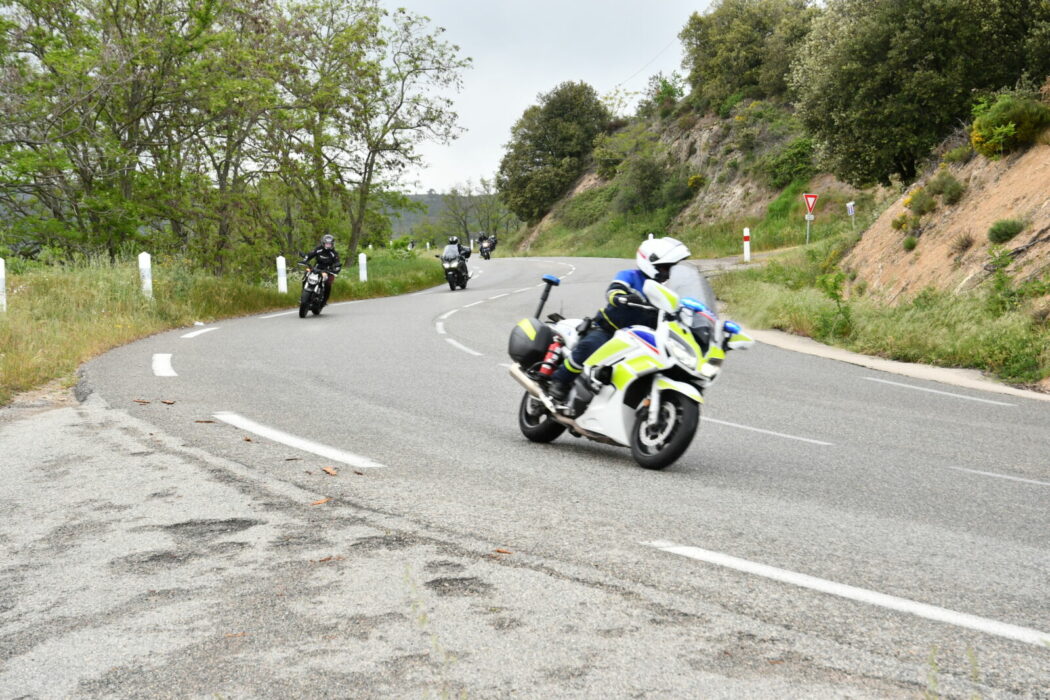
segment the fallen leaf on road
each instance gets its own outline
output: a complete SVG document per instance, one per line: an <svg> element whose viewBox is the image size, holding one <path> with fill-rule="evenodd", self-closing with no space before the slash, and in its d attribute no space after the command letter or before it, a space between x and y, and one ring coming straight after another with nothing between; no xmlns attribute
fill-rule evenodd
<svg viewBox="0 0 1050 700"><path fill-rule="evenodd" d="M173 405L177 402L170 400L162 400L161 403L167 405Z"/></svg>
<svg viewBox="0 0 1050 700"><path fill-rule="evenodd" d="M133 401L139 404L150 404L151 402L147 400L138 399L134 399Z"/></svg>
<svg viewBox="0 0 1050 700"><path fill-rule="evenodd" d="M252 439L250 437L246 436L244 436L243 439L243 441L250 442L252 442Z"/></svg>
<svg viewBox="0 0 1050 700"><path fill-rule="evenodd" d="M210 424L212 424L216 422L213 420L195 420L195 423Z"/></svg>
<svg viewBox="0 0 1050 700"><path fill-rule="evenodd" d="M239 633L229 633L225 634L225 637L228 638L238 637L242 637L246 636L246 632L241 632Z"/></svg>
<svg viewBox="0 0 1050 700"><path fill-rule="evenodd" d="M335 558L333 556L329 556L318 560L318 562L326 562L331 561Z"/></svg>
<svg viewBox="0 0 1050 700"><path fill-rule="evenodd" d="M496 548L495 552L501 554L509 554L513 553L509 550L500 548Z"/></svg>
<svg viewBox="0 0 1050 700"><path fill-rule="evenodd" d="M324 504L332 500L329 496L325 498L321 499L311 503L310 505L313 506Z"/></svg>
<svg viewBox="0 0 1050 700"><path fill-rule="evenodd" d="M302 458L287 458L283 461L301 461Z"/></svg>
<svg viewBox="0 0 1050 700"><path fill-rule="evenodd" d="M322 471L331 476L336 476L339 474L335 468L326 466L322 468Z"/></svg>
<svg viewBox="0 0 1050 700"><path fill-rule="evenodd" d="M353 473L357 475L364 475L364 473L360 471L354 470Z"/></svg>
<svg viewBox="0 0 1050 700"><path fill-rule="evenodd" d="M310 475L314 474L313 473L312 471L308 470L304 470L304 473Z"/></svg>
<svg viewBox="0 0 1050 700"><path fill-rule="evenodd" d="M779 660L769 660L768 664L774 665L778 664L782 664L785 662L782 660L777 659Z"/></svg>

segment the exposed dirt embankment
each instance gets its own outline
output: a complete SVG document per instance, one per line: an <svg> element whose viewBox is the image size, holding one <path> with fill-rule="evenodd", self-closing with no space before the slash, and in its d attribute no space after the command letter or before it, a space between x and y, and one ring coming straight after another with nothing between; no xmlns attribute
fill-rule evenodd
<svg viewBox="0 0 1050 700"><path fill-rule="evenodd" d="M1017 282L1040 276L1050 269L1050 145L1037 145L1024 152L995 162L977 156L967 164L950 168L953 175L966 186L965 194L957 204L950 206L940 203L937 209L922 218L916 248L910 253L904 249L903 240L909 234L893 228L892 221L909 212L904 205L907 193L890 206L870 228L843 263L847 268L857 273L857 281L868 284L868 293L874 293L893 303L907 299L927 287L956 292L975 288L992 273L985 267L990 261L989 227L1000 219L1021 219L1027 224L1022 232L1002 246L1013 253L1013 263L1006 270Z"/></svg>

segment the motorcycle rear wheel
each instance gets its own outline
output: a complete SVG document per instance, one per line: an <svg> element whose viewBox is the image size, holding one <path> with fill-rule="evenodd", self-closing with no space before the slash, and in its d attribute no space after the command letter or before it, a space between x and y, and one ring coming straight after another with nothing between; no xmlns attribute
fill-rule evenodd
<svg viewBox="0 0 1050 700"><path fill-rule="evenodd" d="M533 397L526 391L519 406L518 418L520 431L530 441L540 443L548 443L553 441L566 430L566 426L554 420L541 401Z"/></svg>
<svg viewBox="0 0 1050 700"><path fill-rule="evenodd" d="M649 424L648 406L640 406L636 413L636 417L630 438L630 446L632 455L642 468L657 470L663 469L673 463L686 451L697 431L700 414L699 404L677 392L663 392L661 396L661 404L659 420L656 424Z"/></svg>

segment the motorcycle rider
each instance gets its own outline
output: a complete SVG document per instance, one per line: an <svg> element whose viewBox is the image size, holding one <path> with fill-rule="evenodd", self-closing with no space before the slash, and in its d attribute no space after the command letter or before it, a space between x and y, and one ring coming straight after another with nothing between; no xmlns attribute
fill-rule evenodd
<svg viewBox="0 0 1050 700"><path fill-rule="evenodd" d="M637 250L635 260L637 268L619 271L606 291L607 305L598 312L590 327L578 341L571 354L554 373L547 391L556 403L563 404L568 396L571 384L582 371L586 360L592 353L608 341L618 329L634 325L641 325L655 328L657 324L657 311L651 308L641 309L628 306L628 304L649 304L642 290L646 278L662 283L667 281L673 266L691 255L688 249L682 242L670 237L644 240Z"/></svg>
<svg viewBox="0 0 1050 700"><path fill-rule="evenodd" d="M449 245L457 245L460 257L467 259L471 256L471 252L470 248L463 246L457 236L449 236L448 241Z"/></svg>
<svg viewBox="0 0 1050 700"><path fill-rule="evenodd" d="M325 234L316 248L302 259L309 265L311 260L316 259L316 263L312 267L323 274L325 288L324 301L325 305L330 295L335 273L339 272L341 268L340 258L334 246L334 237L329 234Z"/></svg>

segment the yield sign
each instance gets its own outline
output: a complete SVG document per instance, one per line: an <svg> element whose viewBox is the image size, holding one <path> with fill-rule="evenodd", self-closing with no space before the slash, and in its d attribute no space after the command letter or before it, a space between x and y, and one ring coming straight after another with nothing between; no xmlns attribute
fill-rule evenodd
<svg viewBox="0 0 1050 700"><path fill-rule="evenodd" d="M810 194L806 193L808 194L803 194L808 213L813 213L814 206L818 198L818 194Z"/></svg>

